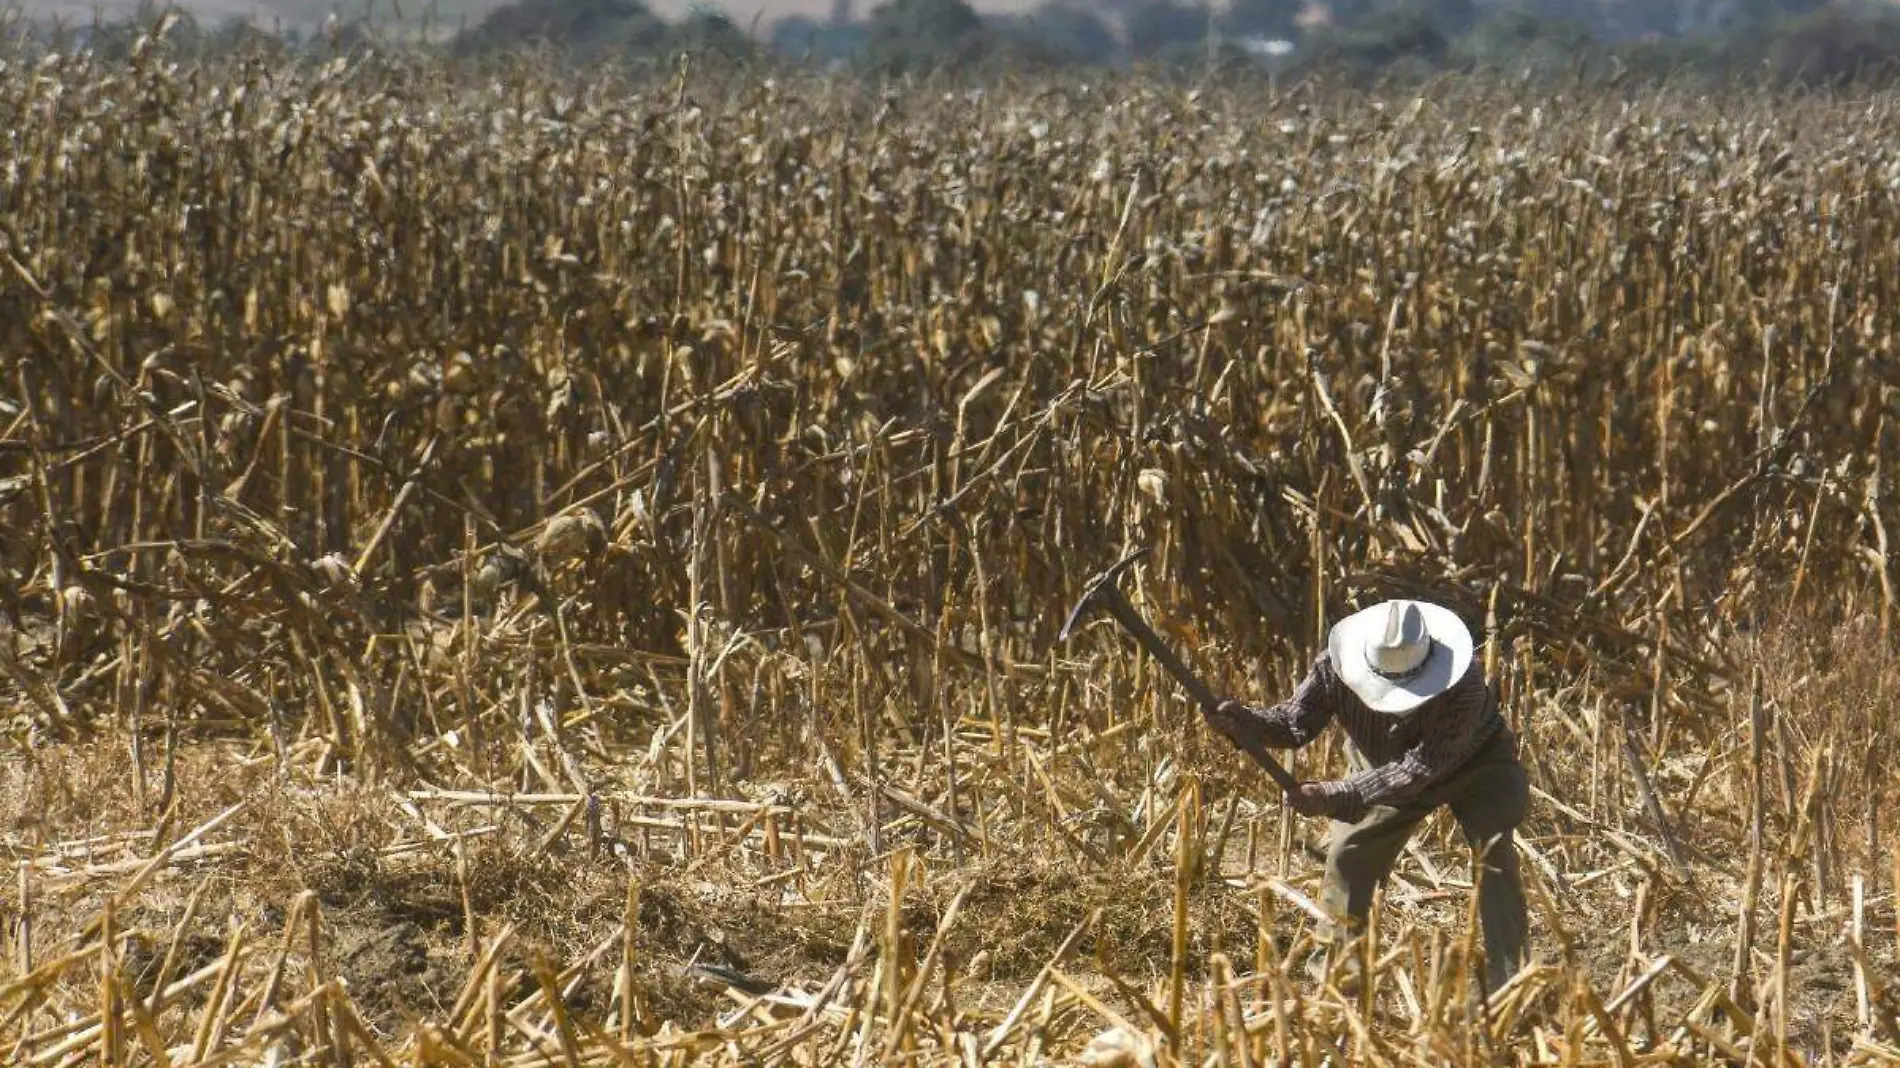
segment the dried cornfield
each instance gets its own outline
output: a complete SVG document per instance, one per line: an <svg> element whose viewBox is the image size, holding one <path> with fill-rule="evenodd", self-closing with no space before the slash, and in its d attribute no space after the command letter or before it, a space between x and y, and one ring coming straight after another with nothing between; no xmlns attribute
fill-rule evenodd
<svg viewBox="0 0 1900 1068"><path fill-rule="evenodd" d="M178 66L150 47L122 66L11 56L0 78L0 697L7 876L0 891L0 1049L17 1065L701 1063L1646 1063L1900 1060L1892 723L1897 352L1900 262L1900 97L1735 97L1439 83L1415 98L1117 82L888 91L817 80L694 74L654 83L461 70L423 59ZM1433 818L1385 890L1367 989L1350 997L1304 976L1322 823L1298 820L1107 622L1057 644L1062 617L1090 574L1138 543L1155 551L1130 587L1192 661L1229 693L1266 702L1295 682L1331 621L1370 598L1417 593L1455 605L1476 628L1535 787L1523 841L1538 961L1494 999L1474 998L1468 857L1448 819ZM1345 754L1329 741L1294 758L1305 778L1337 772Z"/></svg>

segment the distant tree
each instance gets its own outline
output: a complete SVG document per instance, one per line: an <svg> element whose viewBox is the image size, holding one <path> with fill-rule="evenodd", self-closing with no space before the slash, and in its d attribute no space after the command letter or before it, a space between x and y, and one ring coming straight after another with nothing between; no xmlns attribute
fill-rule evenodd
<svg viewBox="0 0 1900 1068"><path fill-rule="evenodd" d="M1563 73L1578 57L1594 51L1598 44L1587 26L1576 20L1547 16L1530 3L1518 2L1497 11L1476 24L1453 48L1453 58L1460 66L1520 73Z"/></svg>
<svg viewBox="0 0 1900 1068"><path fill-rule="evenodd" d="M1441 33L1449 39L1466 33L1480 20L1480 12L1476 0L1428 0L1423 5Z"/></svg>
<svg viewBox="0 0 1900 1068"><path fill-rule="evenodd" d="M1298 35L1298 21L1306 6L1305 0L1231 0L1219 22L1224 33L1238 36L1275 39L1292 39Z"/></svg>
<svg viewBox="0 0 1900 1068"><path fill-rule="evenodd" d="M1625 0L1619 3L1591 5L1580 12L1569 11L1570 5L1544 0L1537 13L1587 25L1595 35L1610 41L1642 40L1648 38L1674 36L1682 33L1688 24L1687 6L1699 0Z"/></svg>
<svg viewBox="0 0 1900 1068"><path fill-rule="evenodd" d="M233 15L228 17L204 38L202 47L209 54L226 55L259 55L276 56L286 52L291 45L286 40L261 28L242 16Z"/></svg>
<svg viewBox="0 0 1900 1068"><path fill-rule="evenodd" d="M730 16L719 10L702 8L691 11L684 20L672 27L666 43L668 51L715 55L731 59L744 59L754 54L753 40L734 23Z"/></svg>
<svg viewBox="0 0 1900 1068"><path fill-rule="evenodd" d="M1427 6L1420 4L1406 4L1383 11L1378 18L1332 26L1311 35L1302 51L1301 69L1310 72L1330 70L1360 76L1375 75L1400 66L1421 72L1437 67L1447 59L1451 43Z"/></svg>
<svg viewBox="0 0 1900 1068"><path fill-rule="evenodd" d="M1828 0L1682 0L1676 6L1679 18L1676 34L1720 34L1733 33L1782 18L1810 13L1828 5Z"/></svg>
<svg viewBox="0 0 1900 1068"><path fill-rule="evenodd" d="M1335 27L1344 26L1362 22L1377 12L1384 4L1383 0L1326 0L1325 6L1329 24Z"/></svg>
<svg viewBox="0 0 1900 1068"><path fill-rule="evenodd" d="M1335 28L1357 28L1361 30L1377 30L1375 23L1414 23L1421 19L1429 20L1440 34L1449 38L1464 32L1480 17L1478 0L1331 0L1328 4L1329 24ZM1546 0L1551 3L1574 7L1596 7L1594 2L1579 4L1577 0Z"/></svg>
<svg viewBox="0 0 1900 1068"><path fill-rule="evenodd" d="M372 53L383 46L383 40L378 30L366 17L359 16L350 19L333 21L311 39L310 46L323 54L340 55L366 51Z"/></svg>
<svg viewBox="0 0 1900 1068"><path fill-rule="evenodd" d="M1814 84L1838 84L1852 81L1889 79L1900 72L1900 13L1884 6L1849 7L1843 4L1832 4L1777 21L1769 30L1766 57L1769 69L1778 79Z"/></svg>
<svg viewBox="0 0 1900 1068"><path fill-rule="evenodd" d="M1677 17L1672 29L1658 29L1615 48L1615 55L1625 69L1643 77L1697 77L1720 83L1738 78L1758 79L1765 75L1775 79L1825 83L1861 78L1890 77L1900 50L1900 13L1882 1L1857 3L1847 0L1677 0L1667 5Z"/></svg>
<svg viewBox="0 0 1900 1068"><path fill-rule="evenodd" d="M1105 16L1111 20L1125 23L1130 13L1145 4L1149 0L1099 0L1093 6Z"/></svg>
<svg viewBox="0 0 1900 1068"><path fill-rule="evenodd" d="M989 24L997 37L1015 54L1031 61L1061 64L1097 64L1112 61L1120 45L1110 25L1094 11L1071 0L1051 0L1028 14L992 18Z"/></svg>
<svg viewBox="0 0 1900 1068"><path fill-rule="evenodd" d="M537 43L555 46L578 59L587 60L615 54L644 53L664 46L670 38L669 27L638 0L518 0L490 12L480 24L457 39L456 50L464 54L491 52Z"/></svg>
<svg viewBox="0 0 1900 1068"><path fill-rule="evenodd" d="M981 18L966 0L889 0L872 10L867 26L867 58L873 65L888 71L922 70L947 62L970 58L979 49L983 26Z"/></svg>
<svg viewBox="0 0 1900 1068"><path fill-rule="evenodd" d="M782 57L801 62L812 62L824 65L835 64L860 58L866 52L868 36L864 23L840 24L820 21L806 16L789 16L775 23L769 39L771 49Z"/></svg>
<svg viewBox="0 0 1900 1068"><path fill-rule="evenodd" d="M791 15L779 19L773 23L769 36L769 42L774 50L791 55L813 48L825 27L819 20L805 15Z"/></svg>
<svg viewBox="0 0 1900 1068"><path fill-rule="evenodd" d="M1180 54L1191 46L1204 46L1209 29L1210 13L1206 3L1183 3L1176 0L1147 0L1128 10L1124 16L1124 33L1130 53L1138 58L1160 58L1170 54Z"/></svg>

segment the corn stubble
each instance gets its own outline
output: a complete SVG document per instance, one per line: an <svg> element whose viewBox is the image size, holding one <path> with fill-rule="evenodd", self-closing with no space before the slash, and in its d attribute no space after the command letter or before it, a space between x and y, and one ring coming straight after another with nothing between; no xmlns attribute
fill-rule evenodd
<svg viewBox="0 0 1900 1068"><path fill-rule="evenodd" d="M1189 92L1136 80L882 94L828 82L701 74L638 84L361 59L179 66L150 45L121 68L14 55L1 73L0 697L9 718L0 1045L15 1064L1035 1063L1890 1063L1898 1057L1892 806L1893 552L1900 157L1887 138L1900 97L1543 96L1489 83L1442 83L1420 98ZM1447 819L1431 821L1387 887L1359 993L1304 975L1322 827L1286 818L1264 780L1205 732L1169 681L1103 621L1063 648L1053 638L1086 577L1135 542L1156 550L1128 587L1220 688L1263 701L1294 682L1330 619L1370 597L1420 593L1454 603L1475 625L1537 790L1522 844L1539 956L1508 989L1479 997L1469 858ZM350 923L365 899L412 906L387 933L422 962L384 975ZM1332 741L1296 757L1303 777L1342 769Z"/></svg>

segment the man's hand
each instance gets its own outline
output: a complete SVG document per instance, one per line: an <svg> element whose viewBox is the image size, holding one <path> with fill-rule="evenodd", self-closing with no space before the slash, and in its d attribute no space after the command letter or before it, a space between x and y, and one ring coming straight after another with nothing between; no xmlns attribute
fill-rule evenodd
<svg viewBox="0 0 1900 1068"><path fill-rule="evenodd" d="M1214 700L1210 698L1202 707L1203 715L1210 729L1222 735L1261 766L1281 788L1288 788L1293 781L1290 773L1271 756L1267 724L1253 708L1233 699ZM1307 811L1304 807L1295 807L1299 811Z"/></svg>
<svg viewBox="0 0 1900 1068"><path fill-rule="evenodd" d="M1239 724L1246 714L1246 706L1240 702L1232 699L1223 699L1213 706L1204 709L1204 715L1211 727L1230 738L1236 737Z"/></svg>
<svg viewBox="0 0 1900 1068"><path fill-rule="evenodd" d="M1316 782L1302 782L1297 790L1286 795L1286 804L1299 814L1314 817L1329 815L1331 808L1331 799Z"/></svg>

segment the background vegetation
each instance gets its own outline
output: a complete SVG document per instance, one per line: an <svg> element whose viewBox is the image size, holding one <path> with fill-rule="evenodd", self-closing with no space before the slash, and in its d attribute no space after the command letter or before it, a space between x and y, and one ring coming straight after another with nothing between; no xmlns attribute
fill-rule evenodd
<svg viewBox="0 0 1900 1068"><path fill-rule="evenodd" d="M1138 65L1193 78L1242 76L1250 70L1281 79L1415 80L1446 72L1483 70L1546 79L1692 78L1718 85L1761 80L1814 84L1886 80L1900 55L1900 7L1889 0L1320 0L1115 0L1103 3L1049 0L1022 14L983 14L965 0L888 0L859 7L842 1L826 20L799 15L741 25L711 3L669 22L639 0L520 0L487 10L479 19L444 16L437 4L343 7L325 28L255 24L238 18L202 28L187 14L169 34L175 46L220 51L267 36L319 48L365 41L429 47L468 59L533 48L562 65L665 65L684 52L768 67L845 69L878 76L1120 69ZM41 20L22 27L43 40L78 39L108 54L120 54L159 13L148 2L135 19L62 31Z"/></svg>
<svg viewBox="0 0 1900 1068"><path fill-rule="evenodd" d="M1450 78L1404 93L1179 81L1143 74L998 78L968 92L704 63L562 71L550 59L426 57L363 39L199 52L177 25L102 53L13 51L0 77L0 762L0 1051L20 1064L935 1063L1091 1058L1095 1063L1889 1061L1898 1056L1894 812L1896 338L1900 269L1900 95L1863 89L1729 95ZM1086 578L1134 543L1155 549L1130 591L1220 690L1268 701L1299 677L1331 620L1371 599L1413 593L1449 602L1474 626L1536 789L1522 843L1540 956L1516 985L1481 1004L1472 994L1471 871L1449 820L1433 819L1389 886L1361 995L1303 978L1322 824L1289 818L1262 777L1201 727L1172 684L1106 623L1054 641ZM1333 737L1296 760L1305 777L1344 769Z"/></svg>

